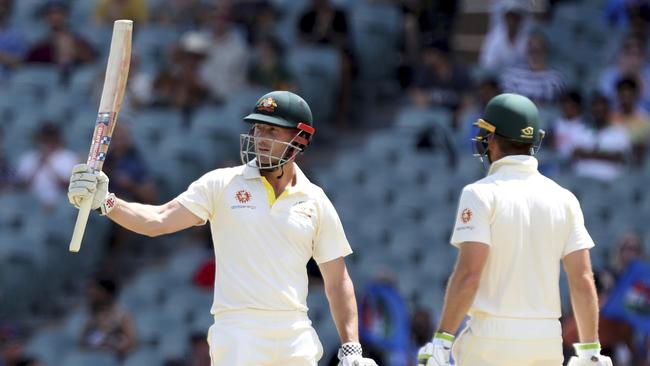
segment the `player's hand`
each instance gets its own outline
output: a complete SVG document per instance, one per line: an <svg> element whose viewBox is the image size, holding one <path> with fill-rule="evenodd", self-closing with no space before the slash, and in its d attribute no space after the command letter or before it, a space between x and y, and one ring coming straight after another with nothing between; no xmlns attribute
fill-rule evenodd
<svg viewBox="0 0 650 366"><path fill-rule="evenodd" d="M111 211L115 203L115 195L108 192L109 178L102 172L94 173L87 164L79 164L74 166L71 175L68 190L68 198L71 204L78 208L83 201L88 199L92 199L91 209L95 210L97 209L101 210L101 214L104 215Z"/></svg>
<svg viewBox="0 0 650 366"><path fill-rule="evenodd" d="M453 335L443 332L436 332L433 337L432 341L419 349L418 354L418 365L435 366L450 366L450 358L452 345L455 338Z"/></svg>
<svg viewBox="0 0 650 366"><path fill-rule="evenodd" d="M369 358L363 358L362 353L362 348L360 344L355 342L344 343L339 349L338 352L339 363L338 366L378 366L376 362Z"/></svg>
<svg viewBox="0 0 650 366"><path fill-rule="evenodd" d="M577 343L573 345L577 356L572 356L567 366L612 366L613 364L610 357L604 356L600 354L601 348L599 341L592 343Z"/></svg>

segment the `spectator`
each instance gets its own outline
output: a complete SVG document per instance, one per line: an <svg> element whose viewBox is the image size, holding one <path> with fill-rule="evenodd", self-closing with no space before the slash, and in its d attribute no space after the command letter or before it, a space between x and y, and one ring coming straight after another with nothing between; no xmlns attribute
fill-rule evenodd
<svg viewBox="0 0 650 366"><path fill-rule="evenodd" d="M611 123L609 115L609 102L604 96L597 94L592 98L591 107L591 120L593 131L587 135L580 145L573 150L573 157L576 175L589 177L604 181L611 181L621 176L625 167L626 158L630 151L631 147L628 135L623 127Z"/></svg>
<svg viewBox="0 0 650 366"><path fill-rule="evenodd" d="M110 184L113 191L126 199L147 203L154 203L156 199L156 192L152 177L149 174L147 166L141 155L133 143L131 135L127 124L121 123L116 125L114 130L110 148L110 153L102 169L112 177Z"/></svg>
<svg viewBox="0 0 650 366"><path fill-rule="evenodd" d="M0 0L0 78L5 79L7 78L11 70L21 63L27 50L27 45L22 34L10 25L12 9L14 0Z"/></svg>
<svg viewBox="0 0 650 366"><path fill-rule="evenodd" d="M245 0L232 2L232 16L233 20L237 25L245 28L247 32L247 39L249 44L255 44L261 38L272 36L276 33L276 23L277 17L276 12L272 4L266 0Z"/></svg>
<svg viewBox="0 0 650 366"><path fill-rule="evenodd" d="M575 148L583 144L585 137L590 135L590 131L585 122L582 115L582 97L576 89L565 93L560 98L560 106L562 114L552 125L552 132L550 135L554 149L558 152L558 157L562 162L567 163L571 160Z"/></svg>
<svg viewBox="0 0 650 366"><path fill-rule="evenodd" d="M622 274L633 261L638 260L644 260L643 242L641 237L637 233L631 232L624 235L617 244L615 253L612 258L613 259L612 268L613 275L617 278Z"/></svg>
<svg viewBox="0 0 650 366"><path fill-rule="evenodd" d="M210 361L209 346L205 336L206 335L201 332L191 334L190 339L190 351L189 362L187 366L209 366L211 365Z"/></svg>
<svg viewBox="0 0 650 366"><path fill-rule="evenodd" d="M175 107L185 111L191 111L203 103L208 99L210 91L205 79L200 74L200 68L209 51L210 42L206 35L198 32L188 32L183 35L178 48L173 50L167 67L158 74L154 82L155 98L155 104Z"/></svg>
<svg viewBox="0 0 650 366"><path fill-rule="evenodd" d="M494 71L500 71L524 61L530 29L530 24L527 18L527 10L522 1L510 0L503 3L503 22L498 22L489 32L482 43L479 59L479 63L482 68L488 69Z"/></svg>
<svg viewBox="0 0 650 366"><path fill-rule="evenodd" d="M14 365L17 366L41 366L41 364L37 359L29 357L26 357L21 359Z"/></svg>
<svg viewBox="0 0 650 366"><path fill-rule="evenodd" d="M122 19L129 19L134 21L138 25L144 25L148 20L148 10L146 0L100 0L96 3L95 10L95 19L98 23L111 25L115 20Z"/></svg>
<svg viewBox="0 0 650 366"><path fill-rule="evenodd" d="M478 129L474 124L481 118L487 104L492 98L501 93L497 77L490 73L478 77L476 83L476 89L472 91L471 97L469 99L470 103L464 111L461 119L460 130L458 134L462 140L458 142L468 149L468 151L472 151L474 144L472 140L479 133Z"/></svg>
<svg viewBox="0 0 650 366"><path fill-rule="evenodd" d="M130 314L119 306L115 300L118 292L118 288L115 282L109 279L97 277L92 280L87 289L87 302L90 315L83 328L80 339L81 346L86 349L105 351L112 353L121 360L136 346L136 335L135 326Z"/></svg>
<svg viewBox="0 0 650 366"><path fill-rule="evenodd" d="M609 67L604 70L600 76L599 83L599 90L613 102L617 101L617 83L623 76L630 76L639 81L640 81L639 102L640 106L650 111L650 65L646 59L646 40L635 36L629 36L624 40L618 55L617 64Z"/></svg>
<svg viewBox="0 0 650 366"><path fill-rule="evenodd" d="M549 55L548 42L545 36L539 32L535 32L530 34L527 44L526 54L527 58L527 62L522 66L516 66L506 69L502 75L501 80L501 87L504 92L510 92L520 94L529 98L539 105L542 106L554 103L558 97L564 91L565 85L565 80L563 75L558 71L550 67L548 63Z"/></svg>
<svg viewBox="0 0 650 366"><path fill-rule="evenodd" d="M612 115L613 123L623 126L627 131L632 145L633 159L633 163L638 166L643 164L650 134L650 116L644 109L640 108L638 103L640 95L640 90L638 82L632 77L622 77L616 84L619 109Z"/></svg>
<svg viewBox="0 0 650 366"><path fill-rule="evenodd" d="M78 160L76 154L64 147L58 126L50 122L45 122L35 134L37 148L27 152L19 158L16 175L18 185L29 189L48 209L52 209L65 195L69 181L69 173Z"/></svg>
<svg viewBox="0 0 650 366"><path fill-rule="evenodd" d="M255 44L255 53L248 68L248 80L251 85L258 86L271 90L293 90L292 77L284 60L282 49L280 44L274 37L267 36L258 39Z"/></svg>
<svg viewBox="0 0 650 366"><path fill-rule="evenodd" d="M347 16L345 11L336 7L327 0L312 0L310 5L301 16L298 24L300 40L305 43L332 45L347 53L351 53Z"/></svg>
<svg viewBox="0 0 650 366"><path fill-rule="evenodd" d="M471 80L465 68L452 60L448 43L442 40L434 40L430 41L423 53L421 64L416 72L415 86L411 94L412 101L417 106L422 108L431 107L440 107L452 110L456 113L462 112L462 107L468 104L468 92L471 88Z"/></svg>
<svg viewBox="0 0 650 366"><path fill-rule="evenodd" d="M303 12L298 23L299 41L306 44L328 45L337 48L341 53L341 65L336 116L336 123L340 129L348 127L347 119L350 111L350 103L353 77L356 69L349 32L348 16L344 10L337 7L328 0L312 0L310 6Z"/></svg>
<svg viewBox="0 0 650 366"><path fill-rule="evenodd" d="M223 100L228 96L243 89L246 85L246 71L248 63L248 47L245 40L233 27L228 6L222 3L222 5L214 5L210 11L211 20L209 24L210 30L208 51L206 59L199 67L199 74L215 100Z"/></svg>
<svg viewBox="0 0 650 366"><path fill-rule="evenodd" d="M0 146L0 192L9 188L13 185L15 180L13 168L12 167L5 155L5 152L2 146ZM3 137L0 132L0 145Z"/></svg>
<svg viewBox="0 0 650 366"><path fill-rule="evenodd" d="M411 344L418 346L426 343L430 341L431 337L435 330L434 325L434 321L429 310L422 308L416 308L411 315ZM413 353L417 353L417 349L415 349Z"/></svg>
<svg viewBox="0 0 650 366"><path fill-rule="evenodd" d="M612 319L599 313L599 341L601 345L602 353L610 355L610 356L617 366L634 365L639 365L641 355L636 350L634 327L624 321L616 319ZM564 352L567 359L573 354L573 343L579 342L577 324L572 313L562 319L563 341ZM607 300L610 291L601 284L598 273L595 277L596 287L598 293L599 307L602 309ZM631 353L635 363L621 362ZM623 347L626 351L620 352Z"/></svg>
<svg viewBox="0 0 650 366"><path fill-rule="evenodd" d="M201 22L201 16L204 12L205 5L198 1L192 0L161 0L159 6L151 9L150 8L152 21L163 26L172 26L184 32L195 29Z"/></svg>
<svg viewBox="0 0 650 366"><path fill-rule="evenodd" d="M19 326L7 324L0 326L0 366L16 366L23 357L26 335L23 329Z"/></svg>
<svg viewBox="0 0 650 366"><path fill-rule="evenodd" d="M26 58L26 62L31 63L39 63L54 64L62 67L66 69L74 66L93 62L96 58L96 54L89 44L82 36L75 33L69 28L68 19L68 7L64 2L53 0L47 2L43 7L41 13L48 24L50 31L49 35L45 39L38 42L28 51Z"/></svg>

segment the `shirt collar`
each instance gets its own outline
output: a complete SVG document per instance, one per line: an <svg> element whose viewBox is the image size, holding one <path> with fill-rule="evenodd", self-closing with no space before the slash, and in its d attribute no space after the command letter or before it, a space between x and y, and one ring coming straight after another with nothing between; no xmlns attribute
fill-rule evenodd
<svg viewBox="0 0 650 366"><path fill-rule="evenodd" d="M488 174L489 175L493 174L500 170L505 170L525 172L536 172L538 168L538 162L536 158L532 156L524 155L511 155L502 158L495 162L491 164Z"/></svg>
<svg viewBox="0 0 650 366"><path fill-rule="evenodd" d="M303 190L310 182L306 176L298 166L298 165L293 162L290 164L294 164L294 169L296 176L296 184L287 189L292 192ZM248 180L253 179L261 179L262 175L260 173L259 168L252 166L248 164L244 164L243 177Z"/></svg>

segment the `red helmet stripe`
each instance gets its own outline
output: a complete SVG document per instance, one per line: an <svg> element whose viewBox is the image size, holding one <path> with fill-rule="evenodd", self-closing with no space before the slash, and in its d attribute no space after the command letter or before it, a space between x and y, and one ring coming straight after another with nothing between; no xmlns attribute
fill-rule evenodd
<svg viewBox="0 0 650 366"><path fill-rule="evenodd" d="M307 124L300 122L299 124L298 122L297 128L308 133L308 134L312 135L315 133L315 129L311 126Z"/></svg>

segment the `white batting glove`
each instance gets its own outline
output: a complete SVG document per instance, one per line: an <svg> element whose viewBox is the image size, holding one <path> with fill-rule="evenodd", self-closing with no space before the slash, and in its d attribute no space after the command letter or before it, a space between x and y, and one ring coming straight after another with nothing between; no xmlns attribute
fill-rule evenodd
<svg viewBox="0 0 650 366"><path fill-rule="evenodd" d="M83 200L92 199L91 209L99 211L101 215L105 215L109 213L115 205L115 195L108 192L109 179L104 172L95 173L87 164L79 164L74 166L71 174L70 183L68 189L68 199L72 205L78 208Z"/></svg>
<svg viewBox="0 0 650 366"><path fill-rule="evenodd" d="M573 345L577 356L572 356L567 366L612 366L613 364L611 358L600 354L601 347L599 342L595 342L591 343L576 343Z"/></svg>
<svg viewBox="0 0 650 366"><path fill-rule="evenodd" d="M432 341L419 349L418 354L418 365L435 366L450 366L450 361L451 349L455 338L453 335L443 332L436 332L433 337Z"/></svg>
<svg viewBox="0 0 650 366"><path fill-rule="evenodd" d="M369 358L362 358L362 348L360 344L356 342L349 342L345 343L339 348L338 353L339 362L338 366L378 366L376 362Z"/></svg>

